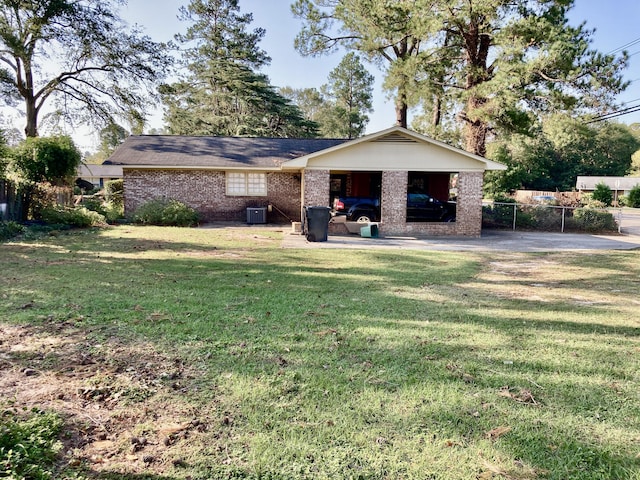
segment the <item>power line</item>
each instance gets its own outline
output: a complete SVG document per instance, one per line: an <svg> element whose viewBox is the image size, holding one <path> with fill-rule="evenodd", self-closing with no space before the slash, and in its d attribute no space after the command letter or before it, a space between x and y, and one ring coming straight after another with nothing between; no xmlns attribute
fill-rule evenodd
<svg viewBox="0 0 640 480"><path fill-rule="evenodd" d="M640 37L636 39L631 41L609 52L608 51L608 55L614 54L619 52L639 43L640 43Z"/></svg>
<svg viewBox="0 0 640 480"><path fill-rule="evenodd" d="M588 124L608 120L640 111L640 105L635 105L637 106L630 107L612 112L608 114L604 114L596 117L584 123Z"/></svg>
<svg viewBox="0 0 640 480"><path fill-rule="evenodd" d="M587 124L606 120L620 116L636 112L640 109L640 105L629 105L631 104L640 101L640 97L635 99L629 100L621 104L626 107L611 112L599 115L585 122Z"/></svg>

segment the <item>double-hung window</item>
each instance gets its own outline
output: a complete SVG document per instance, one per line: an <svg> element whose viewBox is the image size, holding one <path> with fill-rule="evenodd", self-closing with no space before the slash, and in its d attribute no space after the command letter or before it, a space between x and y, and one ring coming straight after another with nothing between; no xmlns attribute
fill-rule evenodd
<svg viewBox="0 0 640 480"><path fill-rule="evenodd" d="M226 184L227 195L232 196L267 196L267 190L266 173L261 173L226 172Z"/></svg>

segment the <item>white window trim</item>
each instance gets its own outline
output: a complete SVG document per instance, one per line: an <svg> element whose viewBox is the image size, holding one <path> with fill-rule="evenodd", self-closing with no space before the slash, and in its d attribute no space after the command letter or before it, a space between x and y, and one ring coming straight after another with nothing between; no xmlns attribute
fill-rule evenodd
<svg viewBox="0 0 640 480"><path fill-rule="evenodd" d="M226 196L267 196L267 180L265 172L235 172L227 171L225 173L226 187ZM260 176L258 183L258 188L262 188L260 190L256 190L255 183L250 182L251 176L255 175ZM238 176L237 183L233 189L230 188L232 176ZM242 181L244 183L241 192L239 187ZM242 180L238 177L243 176Z"/></svg>

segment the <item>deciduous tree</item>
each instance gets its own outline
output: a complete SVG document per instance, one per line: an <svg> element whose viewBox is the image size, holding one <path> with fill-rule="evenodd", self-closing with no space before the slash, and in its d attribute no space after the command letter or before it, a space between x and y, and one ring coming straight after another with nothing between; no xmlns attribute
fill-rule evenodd
<svg viewBox="0 0 640 480"><path fill-rule="evenodd" d="M150 102L152 87L167 71L170 61L166 54L166 46L152 41L136 26L129 29L117 14L117 7L124 2L120 0L0 0L0 87L3 101L16 105L22 101L26 120L25 133L27 137L37 137L40 117L47 103L67 119L96 119L106 123L113 120L115 115L143 115Z"/></svg>
<svg viewBox="0 0 640 480"><path fill-rule="evenodd" d="M102 164L130 134L125 128L120 125L115 123L112 123L101 129L99 135L100 143L98 151L93 154L86 156L85 163L94 164Z"/></svg>
<svg viewBox="0 0 640 480"><path fill-rule="evenodd" d="M508 171L488 175L488 188L494 192L503 192L521 188L537 190L573 190L578 175L597 176L623 176L628 174L631 168L631 159L633 154L640 146L640 142L627 126L620 124L600 123L588 125L577 119L562 115L555 115L546 118L527 135L517 133L503 136L488 146L491 158L509 165Z"/></svg>
<svg viewBox="0 0 640 480"><path fill-rule="evenodd" d="M77 167L81 159L81 154L71 138L67 136L56 136L52 137L28 137L22 143L10 150L6 176L15 187L17 193L22 199L21 211L22 219L33 218L39 216L39 210L49 202L49 195L51 187L65 187L70 186L76 174Z"/></svg>
<svg viewBox="0 0 640 480"><path fill-rule="evenodd" d="M14 180L19 184L33 184L41 182L48 182L55 185L68 185L70 178L75 176L77 167L80 162L81 154L71 138L67 136L56 136L54 137L42 137L36 138L30 137L12 150L9 168L15 173Z"/></svg>
<svg viewBox="0 0 640 480"><path fill-rule="evenodd" d="M305 118L316 123L321 126L321 120L323 113L328 107L328 102L317 88L310 87L297 89L288 86L279 88L278 92L283 96L288 99L299 108Z"/></svg>

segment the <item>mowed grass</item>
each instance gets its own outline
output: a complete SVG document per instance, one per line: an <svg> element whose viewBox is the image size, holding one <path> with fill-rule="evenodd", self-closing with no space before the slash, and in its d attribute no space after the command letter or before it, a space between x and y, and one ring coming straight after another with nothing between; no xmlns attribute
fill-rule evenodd
<svg viewBox="0 0 640 480"><path fill-rule="evenodd" d="M640 479L640 251L543 254L369 250L281 249L280 240L287 233L261 228L180 229L124 226L30 241L0 244L0 327L26 324L50 333L50 325L69 325L88 336L87 350L106 360L115 346L140 347L185 368L179 380L158 370L154 389L130 401L131 408L144 406L145 415L130 422L129 429L159 440L153 461L131 457L121 437L112 440L121 447L108 461L61 464L58 477L186 479L232 478L297 479ZM187 412L205 427L161 444L163 412ZM6 360L17 361L8 345L0 345ZM60 367L53 359L40 365L56 373ZM9 403L8 392L0 393L0 402Z"/></svg>

